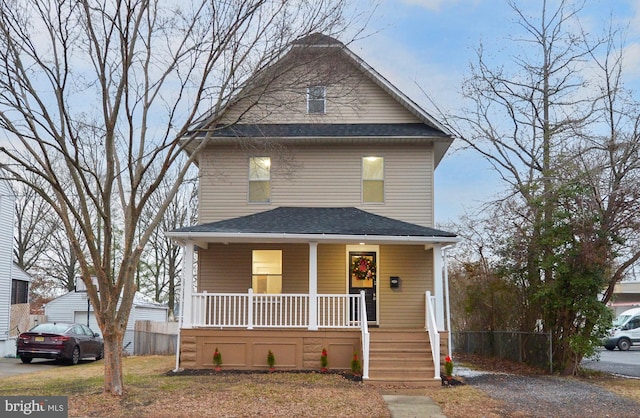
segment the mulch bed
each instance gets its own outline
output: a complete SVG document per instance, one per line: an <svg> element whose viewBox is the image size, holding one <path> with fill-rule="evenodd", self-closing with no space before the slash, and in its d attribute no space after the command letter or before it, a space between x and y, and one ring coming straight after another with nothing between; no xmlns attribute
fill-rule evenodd
<svg viewBox="0 0 640 418"><path fill-rule="evenodd" d="M182 369L177 371L171 370L165 373L166 376L200 376L229 375L240 374L247 375L254 374L258 375L269 374L322 374L332 374L339 375L348 380L356 382L362 382L362 375L355 375L349 371L339 370L332 370L330 369L325 372L309 369L302 369L280 370L271 371L267 370L252 370L230 369L224 369L217 371L208 367L207 369Z"/></svg>

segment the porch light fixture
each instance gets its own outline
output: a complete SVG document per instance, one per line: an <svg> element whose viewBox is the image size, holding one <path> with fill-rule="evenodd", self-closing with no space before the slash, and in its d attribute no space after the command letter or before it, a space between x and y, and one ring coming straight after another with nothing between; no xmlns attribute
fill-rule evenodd
<svg viewBox="0 0 640 418"><path fill-rule="evenodd" d="M364 242L360 242L359 245L365 245L365 243Z"/></svg>

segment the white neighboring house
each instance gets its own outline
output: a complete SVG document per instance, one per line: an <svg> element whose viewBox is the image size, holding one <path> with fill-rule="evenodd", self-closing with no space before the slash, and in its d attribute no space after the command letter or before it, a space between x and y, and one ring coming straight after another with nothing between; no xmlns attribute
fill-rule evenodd
<svg viewBox="0 0 640 418"><path fill-rule="evenodd" d="M77 287L77 291L72 291L53 300L45 305L45 313L48 322L73 322L87 324L95 332L102 334L95 317L92 306L88 301L87 294L81 285ZM140 292L136 292L132 309L130 314L124 339L123 345L127 353L133 354L134 346L134 332L135 322L141 320L147 320L161 322L168 322L168 306L155 303ZM83 283L79 279L77 283Z"/></svg>
<svg viewBox="0 0 640 418"><path fill-rule="evenodd" d="M10 338L10 327L12 284L13 258L14 228L15 197L8 182L0 179L0 356L3 357L10 355L15 355L15 339Z"/></svg>

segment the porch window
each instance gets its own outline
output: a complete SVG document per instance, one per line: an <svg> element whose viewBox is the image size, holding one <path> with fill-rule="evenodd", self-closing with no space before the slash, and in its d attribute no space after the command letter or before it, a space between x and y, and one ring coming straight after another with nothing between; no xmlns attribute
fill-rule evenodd
<svg viewBox="0 0 640 418"><path fill-rule="evenodd" d="M307 89L307 112L310 114L324 114L326 111L326 86L312 86Z"/></svg>
<svg viewBox="0 0 640 418"><path fill-rule="evenodd" d="M362 160L362 199L363 203L384 203L384 157L364 157Z"/></svg>
<svg viewBox="0 0 640 418"><path fill-rule="evenodd" d="M282 250L253 250L252 255L252 288L255 294L278 294L282 293Z"/></svg>
<svg viewBox="0 0 640 418"><path fill-rule="evenodd" d="M270 188L271 184L270 173L270 168L271 164L270 157L251 157L249 160L249 202L270 202Z"/></svg>

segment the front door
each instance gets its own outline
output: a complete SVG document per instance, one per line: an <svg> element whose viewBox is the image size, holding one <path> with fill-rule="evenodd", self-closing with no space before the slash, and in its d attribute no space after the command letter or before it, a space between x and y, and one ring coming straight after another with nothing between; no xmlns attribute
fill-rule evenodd
<svg viewBox="0 0 640 418"><path fill-rule="evenodd" d="M368 322L377 322L376 297L377 299L377 267L376 252L362 251L358 252L350 251L349 254L349 294L359 294L362 289L365 293L366 309Z"/></svg>

